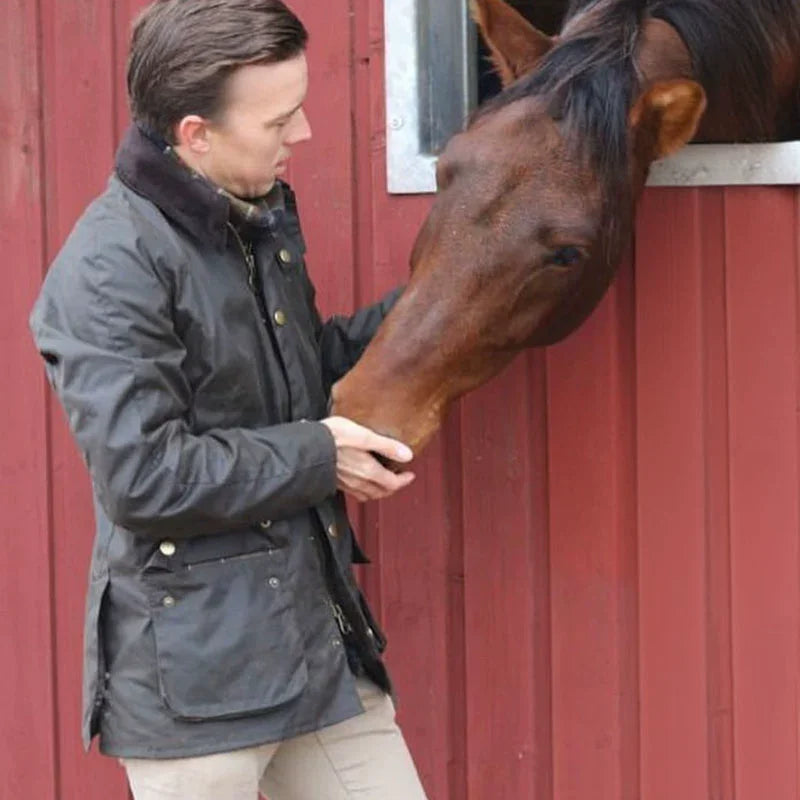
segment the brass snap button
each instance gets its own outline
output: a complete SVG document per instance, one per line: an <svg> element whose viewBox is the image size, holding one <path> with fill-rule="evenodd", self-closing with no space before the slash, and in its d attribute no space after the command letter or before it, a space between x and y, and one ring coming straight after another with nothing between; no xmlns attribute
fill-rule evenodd
<svg viewBox="0 0 800 800"><path fill-rule="evenodd" d="M159 548L160 552L166 557L170 557L174 555L176 551L176 546L173 542L168 540L165 540L160 543Z"/></svg>
<svg viewBox="0 0 800 800"><path fill-rule="evenodd" d="M292 254L288 249L284 248L279 251L278 256L281 262L285 264L291 263L292 259Z"/></svg>
<svg viewBox="0 0 800 800"><path fill-rule="evenodd" d="M328 526L327 531L330 537L335 538L338 536L338 529L335 523L332 523Z"/></svg>
<svg viewBox="0 0 800 800"><path fill-rule="evenodd" d="M282 309L277 309L274 313L273 317L276 324L280 326L284 326L287 321L287 317L285 313Z"/></svg>
<svg viewBox="0 0 800 800"><path fill-rule="evenodd" d="M162 599L162 605L167 608L175 607L176 602L175 597L168 595Z"/></svg>

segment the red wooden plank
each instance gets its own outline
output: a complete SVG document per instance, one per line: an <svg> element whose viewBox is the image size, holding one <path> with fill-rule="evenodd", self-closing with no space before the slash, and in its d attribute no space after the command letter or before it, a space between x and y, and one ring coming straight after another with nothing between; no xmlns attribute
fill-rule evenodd
<svg viewBox="0 0 800 800"><path fill-rule="evenodd" d="M35 797L56 798L58 786L53 675L53 617L50 578L52 551L50 539L47 469L48 450L44 375L28 334L27 317L41 281L43 256L41 102L41 88L39 30L41 15L40 3L13 0L0 16L0 69L4 78L4 90L0 96L0 137L4 143L0 166L0 246L11 272L4 291L4 313L0 315L0 344L6 376L13 375L13 383L2 395L2 418L14 424L6 424L0 456L0 501L4 510L3 549L0 558L0 718L3 722L3 746L0 750L0 796L7 798Z"/></svg>
<svg viewBox="0 0 800 800"><path fill-rule="evenodd" d="M114 61L112 6L99 0L70 4L43 0L43 69L45 92L45 131L47 175L47 258L52 259L85 205L104 188L111 167L114 148ZM58 742L61 770L61 797L105 800L126 797L125 780L116 760L102 758L95 752L86 758L80 743L82 646L85 593L94 526L88 476L66 427L60 406L51 400L53 528L55 573L58 710Z"/></svg>
<svg viewBox="0 0 800 800"><path fill-rule="evenodd" d="M309 30L310 42L307 56L309 65L309 91L306 108L312 131L312 141L293 147L289 177L297 193L308 246L308 266L317 288L319 305L328 313L352 310L354 302L354 216L353 103L351 77L352 46L350 0L340 0L327 3L325 13L320 15L318 3L309 0L297 0L291 5Z"/></svg>
<svg viewBox="0 0 800 800"><path fill-rule="evenodd" d="M374 297L371 278L371 268L373 260L373 236L375 225L373 214L373 191L372 180L373 160L371 143L373 136L371 94L373 78L371 12L369 0L355 0L352 16L352 64L351 68L352 98L354 179L352 190L354 209L353 245L355 304L360 306L370 302ZM362 538L371 544L377 534L379 507L372 508L352 502L350 511ZM379 569L361 569L359 577L373 605L379 605L380 599Z"/></svg>
<svg viewBox="0 0 800 800"><path fill-rule="evenodd" d="M702 247L701 264L703 307L704 411L706 564L707 668L708 793L711 798L735 798L733 722L733 694L731 620L730 503L728 476L728 371L727 312L725 300L724 193L722 189L704 189L699 194L702 219Z"/></svg>
<svg viewBox="0 0 800 800"><path fill-rule="evenodd" d="M772 800L796 800L799 791L797 771L798 573L797 276L797 192L793 189L738 188L726 190L727 301L729 312L730 477L733 592L733 642L736 767L736 788L739 798L768 797Z"/></svg>
<svg viewBox="0 0 800 800"><path fill-rule="evenodd" d="M519 357L513 366L462 404L464 524L468 798L496 797L547 800L552 797L552 756L550 690L550 628L546 434L546 399L544 354L540 351Z"/></svg>
<svg viewBox="0 0 800 800"><path fill-rule="evenodd" d="M606 299L583 328L547 353L553 677L552 681L554 793L556 800L599 798L632 800L639 797L637 709L637 586L636 573L633 374L633 301L631 271L626 265Z"/></svg>
<svg viewBox="0 0 800 800"><path fill-rule="evenodd" d="M416 465L417 484L401 496L381 503L378 513L367 516L374 526L368 539L370 552L375 555L376 564L367 571L367 586L371 597L377 600L389 639L388 662L398 689L400 722L430 797L443 799L453 796L451 766L454 758L463 762L458 742L452 740L454 726L463 737L463 611L459 516L456 512L460 485L457 476L442 471L441 462L458 463L458 438L440 436Z"/></svg>
<svg viewBox="0 0 800 800"><path fill-rule="evenodd" d="M702 214L697 190L650 190L642 203L637 240L637 380L641 689L642 797L648 800L700 800L708 797L707 732L705 481L702 260Z"/></svg>
<svg viewBox="0 0 800 800"><path fill-rule="evenodd" d="M428 781L432 793L429 798L467 798L467 756L466 733L468 728L467 719L465 592L464 565L464 529L455 514L462 509L463 487L458 471L444 465L458 465L462 463L460 414L457 408L445 423L443 434L443 451L439 458L438 466L445 477L446 493L442 503L449 522L445 532L447 544L444 601L446 606L444 624L446 632L445 663L436 671L437 695L445 701L439 705L439 710L446 715L446 725L436 729L440 739L434 743L436 756L444 761L436 766L437 775ZM433 521L429 516L426 526L429 531Z"/></svg>
<svg viewBox="0 0 800 800"><path fill-rule="evenodd" d="M463 796L463 675L462 580L460 512L459 444L451 417L446 435L440 435L415 467L418 481L403 495L370 511L366 518L375 522L368 545L379 556L378 576L374 567L367 572L367 585L380 606L390 637L388 659L397 683L400 700L399 716L425 785L432 800ZM371 185L372 250L362 249L358 284L361 303L407 280L410 248L430 203L430 197L390 197L386 191L384 58L383 53L383 3L379 0L369 0L358 5L368 16L357 24L356 73L369 60L369 85L364 86L364 75L358 76L356 129L359 170L355 189L359 194ZM358 234L366 248L363 227ZM369 163L364 158L364 153L372 154Z"/></svg>
<svg viewBox="0 0 800 800"><path fill-rule="evenodd" d="M139 12L149 4L149 0L115 0L111 5L113 33L114 37L113 47L114 82L112 87L114 116L114 143L119 142L130 121L126 83L126 70L132 24Z"/></svg>

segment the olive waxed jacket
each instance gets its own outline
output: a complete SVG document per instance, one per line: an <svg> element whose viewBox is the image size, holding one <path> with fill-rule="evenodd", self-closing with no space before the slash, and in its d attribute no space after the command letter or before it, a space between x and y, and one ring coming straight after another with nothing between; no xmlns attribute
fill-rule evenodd
<svg viewBox="0 0 800 800"><path fill-rule="evenodd" d="M174 757L205 754L274 741L329 725L362 712L352 672L365 672L388 692L389 682L379 654L385 644L352 577L351 562L360 558L335 480L336 447L328 429L317 421L326 415L329 386L355 363L397 295L351 317L320 322L303 257L305 249L292 193L282 182L271 191L268 224L259 228L236 223L228 200L162 152L158 145L134 125L121 146L108 188L84 213L50 269L30 320L33 335L91 476L97 525L87 600L84 673L84 742L99 732L102 752L125 757Z"/></svg>

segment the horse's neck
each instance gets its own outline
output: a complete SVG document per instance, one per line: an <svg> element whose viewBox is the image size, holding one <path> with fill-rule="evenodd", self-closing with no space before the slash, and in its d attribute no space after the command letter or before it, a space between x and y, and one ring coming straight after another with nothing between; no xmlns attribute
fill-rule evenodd
<svg viewBox="0 0 800 800"><path fill-rule="evenodd" d="M675 78L694 78L690 54L682 38L672 26L660 19L648 19L644 24L640 39L637 62L644 88L655 82ZM798 91L800 84L800 42L785 42L775 47L773 76L778 110L775 119L767 121L775 137L786 138L800 138ZM725 97L709 98L709 105L694 141L736 141L748 138L747 125L735 114L736 87L730 87L730 94ZM793 29L800 30L800 24Z"/></svg>

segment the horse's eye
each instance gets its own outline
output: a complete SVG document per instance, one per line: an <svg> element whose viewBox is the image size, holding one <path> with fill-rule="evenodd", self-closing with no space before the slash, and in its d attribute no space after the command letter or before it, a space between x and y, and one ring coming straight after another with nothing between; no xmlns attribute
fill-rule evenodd
<svg viewBox="0 0 800 800"><path fill-rule="evenodd" d="M559 248L549 255L548 263L563 267L570 266L574 264L581 259L582 255L581 251L577 247L571 246L568 246Z"/></svg>

